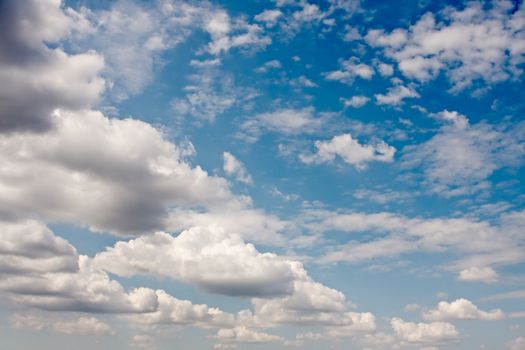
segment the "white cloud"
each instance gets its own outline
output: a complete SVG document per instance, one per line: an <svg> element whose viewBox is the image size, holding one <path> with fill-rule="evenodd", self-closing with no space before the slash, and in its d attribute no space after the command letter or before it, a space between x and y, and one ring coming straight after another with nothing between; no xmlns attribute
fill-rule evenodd
<svg viewBox="0 0 525 350"><path fill-rule="evenodd" d="M460 271L459 274L458 279L462 281L474 282L475 281L490 283L496 282L498 279L498 274L493 268L485 266L487 267L471 267Z"/></svg>
<svg viewBox="0 0 525 350"><path fill-rule="evenodd" d="M265 26L269 27L270 28L274 27L279 19L283 16L283 13L279 10L273 9L275 10L265 10L254 17L255 21L261 22L265 24Z"/></svg>
<svg viewBox="0 0 525 350"><path fill-rule="evenodd" d="M268 343L272 342L283 341L284 338L266 333L247 328L244 326L238 326L234 328L224 329L220 329L217 334L217 338L221 341L225 342L240 343L247 343L251 344L256 343Z"/></svg>
<svg viewBox="0 0 525 350"><path fill-rule="evenodd" d="M314 116L314 109L310 107L302 109L288 109L290 108L281 109L271 112L258 114L242 123L239 137L249 142L255 142L263 132L274 132L286 135L295 135L305 133L311 133L317 130L323 125L324 118Z"/></svg>
<svg viewBox="0 0 525 350"><path fill-rule="evenodd" d="M396 317L397 318L392 318L390 323L392 328L399 338L403 341L414 344L425 344L427 343L434 344L454 342L459 340L459 334L455 327L451 324L446 322L418 323L406 322L401 319Z"/></svg>
<svg viewBox="0 0 525 350"><path fill-rule="evenodd" d="M334 161L337 156L341 157L345 163L353 165L358 169L362 169L366 168L368 162L376 161L383 162L392 162L396 149L382 141L372 144L362 145L349 134L334 136L331 140L325 141L315 141L316 152L310 155L306 154L300 154L300 160L307 164L316 164Z"/></svg>
<svg viewBox="0 0 525 350"><path fill-rule="evenodd" d="M94 260L97 267L122 276L131 276L137 274L150 274L178 279L194 284L209 292L238 296L259 296L263 297L287 294L293 292L293 281L300 275L305 273L301 263L279 258L276 254L258 252L252 244L246 244L240 236L227 233L218 227L194 227L181 233L176 237L163 233L142 236L127 242L121 241L105 251L96 255Z"/></svg>
<svg viewBox="0 0 525 350"><path fill-rule="evenodd" d="M71 9L62 7L60 1L42 0L44 1L8 1L3 3L0 15L1 30L3 34L0 43L2 50L0 57L0 100L0 132L11 131L42 131L53 127L52 113L56 108L81 109L88 108L97 102L105 86L105 82L99 75L104 65L103 56L91 51L70 56L61 47L51 48L47 45L55 45L82 23L79 14ZM31 23L31 30L23 23Z"/></svg>
<svg viewBox="0 0 525 350"><path fill-rule="evenodd" d="M306 76L302 75L297 78L293 79L290 80L290 85L294 87L297 87L314 88L319 86L314 82L307 78Z"/></svg>
<svg viewBox="0 0 525 350"><path fill-rule="evenodd" d="M420 96L415 90L410 87L405 86L401 85L396 85L396 86L389 88L387 94L378 94L374 95L378 104L381 105L398 106L402 103L404 99L409 98L419 98Z"/></svg>
<svg viewBox="0 0 525 350"><path fill-rule="evenodd" d="M349 107L358 108L362 107L369 102L370 98L360 95L356 95L348 99L342 98L340 100L344 105L345 107Z"/></svg>
<svg viewBox="0 0 525 350"><path fill-rule="evenodd" d="M525 255L522 248L524 243L518 229L523 225L523 211L518 211L502 215L494 221L479 221L468 217L460 218L410 218L397 214L382 212L371 214L355 212L342 212L317 209L307 209L295 220L296 224L318 235L332 230L351 233L361 232L373 235L364 240L355 239L328 250L316 261L321 264L340 262L360 263L377 259L395 258L415 252L437 253L446 251L458 260L449 260L440 268L457 273L473 266L503 266L525 261Z"/></svg>
<svg viewBox="0 0 525 350"><path fill-rule="evenodd" d="M351 85L357 77L367 80L371 79L374 73L374 71L372 67L363 63L359 63L359 60L355 57L354 57L347 60L343 60L340 62L341 68L340 70L332 71L325 74L326 80L339 81L345 84Z"/></svg>
<svg viewBox="0 0 525 350"><path fill-rule="evenodd" d="M419 171L424 179L423 184L432 192L447 197L451 197L476 193L490 188L489 178L496 170L507 167L514 167L522 164L525 151L525 123L512 124L502 123L495 125L484 122L469 124L468 119L457 112L450 112L446 110L436 115L446 123L430 140L418 145L408 146L403 150L402 167L411 170L417 178Z"/></svg>
<svg viewBox="0 0 525 350"><path fill-rule="evenodd" d="M272 60L265 63L261 66L255 69L257 70L254 70L258 73L265 73L273 69L278 69L282 67L280 61L276 60Z"/></svg>
<svg viewBox="0 0 525 350"><path fill-rule="evenodd" d="M349 312L348 315L351 319L351 324L349 325L338 327L330 327L327 332L328 336L333 337L354 337L355 335L359 335L363 333L368 334L375 332L377 327L376 328L375 316L368 312L365 313Z"/></svg>
<svg viewBox="0 0 525 350"><path fill-rule="evenodd" d="M109 326L91 317L83 316L77 319L60 319L60 315L65 312L116 314L135 325L150 328L159 325L192 325L205 328L213 327L222 328L235 326L235 316L203 304L194 304L187 300L180 300L161 290L155 290L141 287L126 291L122 285L109 277L107 273L98 267L99 263L86 256L77 254L76 250L63 240L57 237L43 225L35 222L25 223L2 223L2 242L11 249L0 251L0 262L15 254L23 254L35 267L46 263L49 248L66 244L71 257L77 259L76 270L43 271L39 266L28 270L2 271L0 282L0 294L16 307L26 310L35 309L42 310L37 314L14 315L13 321L16 326L50 330L70 334L114 334ZM13 227L19 235L13 235ZM54 314L41 313L48 310Z"/></svg>
<svg viewBox="0 0 525 350"><path fill-rule="evenodd" d="M0 254L4 256L0 262L0 275L36 273L55 272L75 272L78 268L78 257L75 250L68 242L61 238L57 237L46 227L35 221L29 220L28 221L9 223L0 222ZM38 258L38 264L35 264L35 257Z"/></svg>
<svg viewBox="0 0 525 350"><path fill-rule="evenodd" d="M2 157L0 171L0 213L5 217L16 217L39 216L48 220L87 225L96 230L124 234L134 234L165 227L170 206L196 205L205 207L224 204L234 198L225 179L210 176L199 167L193 167L184 160L187 150L165 140L162 133L146 123L131 119L108 119L98 112L88 111L80 113L64 112L55 114L55 129L45 134L13 134L0 139ZM35 172L39 174L38 178L34 177Z"/></svg>
<svg viewBox="0 0 525 350"><path fill-rule="evenodd" d="M428 321L439 321L460 319L461 320L500 320L506 317L502 310L498 309L487 311L480 310L469 300L462 298L449 303L450 302L442 301L438 303L437 309L430 310L423 312L423 318Z"/></svg>
<svg viewBox="0 0 525 350"><path fill-rule="evenodd" d="M102 336L115 335L116 333L110 326L96 318L83 316L72 319L62 319L55 317L46 316L35 314L15 314L10 317L11 324L16 328L23 328L37 330L50 330L54 332L62 333L71 335Z"/></svg>
<svg viewBox="0 0 525 350"><path fill-rule="evenodd" d="M523 71L518 67L523 61L525 50L525 35L522 29L522 19L525 10L521 7L511 13L510 9L514 6L509 0L499 2L492 2L490 6L485 6L480 2L471 2L463 9L448 7L436 15L428 12L407 29L399 28L387 33L382 30L369 30L366 39L370 45L385 48L385 55L397 61L399 70L406 76L423 82L436 78L440 71L444 71L456 91L466 88L476 81L492 84L519 76Z"/></svg>
<svg viewBox="0 0 525 350"><path fill-rule="evenodd" d="M90 259L84 255L79 256L74 248L69 245L63 240L53 235L44 225L32 221L20 223L3 222L1 232L4 245L12 248L0 252L2 260L8 260L13 256L24 256L24 263L34 268L24 268L13 271L3 270L4 278L0 279L0 289L15 305L19 305L52 311L107 312L125 313L130 312L146 312L154 310L157 306L157 299L154 291L143 288L138 288L127 293L119 283L110 279L105 272L95 269ZM69 255L71 259L76 259L75 269L63 268L43 272L41 266L49 265L49 253L59 244L62 256Z"/></svg>
<svg viewBox="0 0 525 350"><path fill-rule="evenodd" d="M218 55L229 52L232 48L238 48L250 51L255 51L263 49L271 43L271 38L265 35L263 27L256 24L250 24L243 18L237 18L232 20L226 11L221 10L204 13L204 28L210 35L212 40L207 46L206 50L211 54Z"/></svg>
<svg viewBox="0 0 525 350"><path fill-rule="evenodd" d="M222 311L220 309L210 307L204 304L194 304L187 300L181 300L174 297L162 290L155 291L158 301L158 306L154 311L141 314L131 314L122 316L135 326L143 326L147 329L152 326L161 325L191 325L204 328L217 327L233 327L235 323L235 319L233 315Z"/></svg>
<svg viewBox="0 0 525 350"><path fill-rule="evenodd" d="M229 176L234 177L238 181L248 184L252 184L253 180L247 171L243 163L230 153L228 152L223 152L223 169L225 173Z"/></svg>
<svg viewBox="0 0 525 350"><path fill-rule="evenodd" d="M394 72L394 69L392 65L383 63L379 63L377 68L382 77L387 77L392 76Z"/></svg>

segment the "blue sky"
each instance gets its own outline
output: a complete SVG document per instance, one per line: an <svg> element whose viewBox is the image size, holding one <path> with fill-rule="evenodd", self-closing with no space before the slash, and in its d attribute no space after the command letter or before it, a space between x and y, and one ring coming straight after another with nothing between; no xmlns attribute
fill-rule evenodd
<svg viewBox="0 0 525 350"><path fill-rule="evenodd" d="M525 349L525 186L525 137L523 73L525 58L525 11L520 1L419 1L407 2L336 0L284 0L266 1L11 0L0 2L0 315L0 342L9 349L62 349L73 343L79 349L422 349Z"/></svg>

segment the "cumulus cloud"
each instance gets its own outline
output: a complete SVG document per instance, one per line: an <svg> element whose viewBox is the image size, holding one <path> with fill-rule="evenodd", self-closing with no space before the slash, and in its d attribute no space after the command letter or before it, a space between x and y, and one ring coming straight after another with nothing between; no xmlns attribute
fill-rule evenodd
<svg viewBox="0 0 525 350"><path fill-rule="evenodd" d="M267 297L292 293L294 280L305 273L301 263L279 258L276 254L258 252L252 244L247 244L240 236L226 233L222 228L210 226L211 227L195 227L182 232L176 237L163 233L148 235L126 242L119 242L113 247L97 255L94 260L98 267L118 275L127 276L144 273L179 279L196 285L209 292L237 296L256 296Z"/></svg>
<svg viewBox="0 0 525 350"><path fill-rule="evenodd" d="M253 179L248 173L243 163L230 153L228 152L223 152L223 169L225 173L229 176L234 177L238 181L248 184L253 184Z"/></svg>
<svg viewBox="0 0 525 350"><path fill-rule="evenodd" d="M521 122L512 124L504 123L497 125L481 122L471 125L466 117L456 112L445 111L437 114L438 119L443 120L444 124L436 135L421 144L406 146L403 151L402 162L402 167L422 176L424 185L432 192L447 197L451 197L471 194L490 189L489 177L498 169L518 166L522 164L525 151L525 123Z"/></svg>
<svg viewBox="0 0 525 350"><path fill-rule="evenodd" d="M473 282L479 282L492 283L498 281L498 275L496 271L490 267L487 266L483 267L471 267L460 271L458 278L460 281Z"/></svg>
<svg viewBox="0 0 525 350"><path fill-rule="evenodd" d="M141 287L126 291L122 285L109 277L107 273L98 267L99 263L84 255L79 255L74 248L62 239L57 237L43 225L35 222L26 223L3 223L1 232L4 245L12 248L0 252L1 261L17 253L23 252L28 260L35 266L46 264L46 252L58 244L63 245L72 257L77 259L77 268L73 270L43 271L39 266L27 271L19 270L12 273L4 271L0 284L0 293L19 308L52 311L53 317L46 313L15 315L13 321L15 326L37 329L44 329L70 334L113 334L112 330L105 324L90 316L82 316L77 319L60 319L61 312L71 312L117 314L135 325L149 327L168 324L177 325L192 325L200 327L234 327L235 317L218 309L202 304L194 304L187 300L180 300L163 291ZM13 226L19 235L13 235ZM28 245L34 250L27 250Z"/></svg>
<svg viewBox="0 0 525 350"><path fill-rule="evenodd" d="M370 98L361 95L357 95L347 99L343 98L339 99L343 104L345 107L349 107L358 108L362 107L369 102Z"/></svg>
<svg viewBox="0 0 525 350"><path fill-rule="evenodd" d="M191 301L178 299L161 290L155 291L158 302L157 308L151 312L140 314L129 314L122 316L136 327L143 326L146 330L152 326L167 325L192 325L198 327L208 328L213 327L233 327L235 324L235 317L231 314L224 312L217 308L213 308L203 304L193 304Z"/></svg>
<svg viewBox="0 0 525 350"><path fill-rule="evenodd" d="M255 71L258 73L265 73L273 69L278 69L282 67L280 61L276 60L272 60L263 64L262 66L258 67Z"/></svg>
<svg viewBox="0 0 525 350"><path fill-rule="evenodd" d="M396 85L396 86L389 88L387 94L376 94L375 96L377 104L382 105L397 106L401 105L404 99L409 98L419 98L420 96L413 88L401 85Z"/></svg>
<svg viewBox="0 0 525 350"><path fill-rule="evenodd" d="M390 323L392 328L400 340L414 344L436 344L454 342L459 340L459 334L455 327L451 323L443 322L421 323L406 322L401 319L396 317L397 318L392 318Z"/></svg>
<svg viewBox="0 0 525 350"><path fill-rule="evenodd" d="M371 79L374 73L374 69L370 66L363 63L359 63L358 57L354 57L347 60L342 60L340 63L341 68L338 70L325 73L325 79L333 81L338 81L345 84L351 85L357 77L367 80Z"/></svg>
<svg viewBox="0 0 525 350"><path fill-rule="evenodd" d="M382 141L372 144L362 145L357 140L353 139L351 134L344 134L333 137L330 141L316 141L315 146L317 149L314 154L300 154L300 160L307 164L317 164L331 162L338 156L346 163L352 165L361 170L367 167L367 163L374 161L383 162L392 162L396 149Z"/></svg>
<svg viewBox="0 0 525 350"><path fill-rule="evenodd" d="M525 35L522 29L522 23L525 11L521 5L515 11L509 11L514 7L511 1L492 2L487 8L480 2L471 2L461 9L450 7L436 14L426 13L414 24L407 29L397 28L388 33L380 29L369 30L365 40L372 46L385 48L385 55L397 61L399 70L406 76L424 82L436 78L440 72L444 71L456 91L466 88L476 81L492 84L518 77L523 71L518 67L524 61L525 47Z"/></svg>
<svg viewBox="0 0 525 350"><path fill-rule="evenodd" d="M220 329L217 334L217 338L221 341L231 343L248 343L252 344L257 343L267 343L271 342L282 341L284 338L266 333L250 329L244 326L238 326L234 328L224 329Z"/></svg>
<svg viewBox="0 0 525 350"><path fill-rule="evenodd" d="M50 220L84 224L96 230L124 234L133 234L161 228L165 225L168 208L175 205L222 205L233 198L225 179L210 176L199 167L193 167L184 160L187 150L165 140L161 132L146 123L131 119L108 119L98 112L88 111L80 113L63 112L54 114L55 129L45 134L13 134L0 139L2 157L0 175L0 212L2 217L22 217L36 215ZM39 174L38 178L34 177L35 172Z"/></svg>
<svg viewBox="0 0 525 350"><path fill-rule="evenodd" d="M0 276L21 274L55 272L75 272L78 268L78 257L75 250L68 242L61 238L54 235L51 230L36 221L30 220L11 223L4 222L0 222L0 253L3 257L0 263ZM34 264L36 258L39 264Z"/></svg>
<svg viewBox="0 0 525 350"><path fill-rule="evenodd" d="M498 309L487 311L480 310L469 300L462 298L449 303L449 302L444 301L439 302L437 308L423 312L423 318L428 321L438 321L459 319L464 320L500 320L506 317L502 310Z"/></svg>
<svg viewBox="0 0 525 350"><path fill-rule="evenodd" d="M43 1L3 1L0 7L0 30L3 34L0 40L0 79L2 83L0 87L0 132L19 131L43 131L52 127L53 123L52 112L59 107L74 110L88 108L96 103L105 87L105 82L99 75L104 65L103 57L93 51L74 55L67 54L61 47L52 48L48 46L56 43L73 31L75 23L81 23L80 14L68 8L64 12L59 1L47 0ZM32 23L31 28L23 23Z"/></svg>
<svg viewBox="0 0 525 350"><path fill-rule="evenodd" d="M88 317L84 316L71 319L61 319L56 317L46 316L35 314L15 314L10 317L10 321L13 327L37 330L50 330L54 332L62 333L72 335L97 336L111 336L117 333L107 324L94 317Z"/></svg>

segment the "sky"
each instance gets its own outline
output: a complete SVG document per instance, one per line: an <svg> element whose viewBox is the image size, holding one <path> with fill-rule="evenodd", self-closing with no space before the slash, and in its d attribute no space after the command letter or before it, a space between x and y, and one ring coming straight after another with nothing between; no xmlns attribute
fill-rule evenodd
<svg viewBox="0 0 525 350"><path fill-rule="evenodd" d="M323 349L346 350L525 349L525 66L525 5L520 1L253 0L249 1L133 0L1 0L0 5L0 344L2 349L120 349Z"/></svg>

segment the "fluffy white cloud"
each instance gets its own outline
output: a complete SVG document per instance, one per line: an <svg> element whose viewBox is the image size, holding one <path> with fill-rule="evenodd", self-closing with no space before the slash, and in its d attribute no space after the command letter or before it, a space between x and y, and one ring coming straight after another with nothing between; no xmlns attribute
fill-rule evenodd
<svg viewBox="0 0 525 350"><path fill-rule="evenodd" d="M374 73L374 69L370 66L363 63L359 63L358 58L354 57L347 60L340 61L341 69L335 71L327 72L325 75L325 79L333 81L339 81L346 84L351 85L357 77L367 80L371 79Z"/></svg>
<svg viewBox="0 0 525 350"><path fill-rule="evenodd" d="M45 134L12 134L1 139L0 182L0 212L3 217L16 217L39 216L49 220L88 225L96 230L125 234L133 234L161 228L165 226L169 207L177 205L206 206L221 205L233 199L225 179L210 176L199 167L191 167L184 159L189 149L180 148L165 140L162 133L146 123L131 119L108 119L98 112L88 111L80 113L72 113L63 111L54 115L55 129Z"/></svg>
<svg viewBox="0 0 525 350"><path fill-rule="evenodd" d="M295 135L305 133L312 133L320 128L325 120L323 117L315 117L313 107L301 109L280 109L273 112L262 113L248 119L242 123L239 137L249 142L256 142L263 132L274 132L286 135Z"/></svg>
<svg viewBox="0 0 525 350"><path fill-rule="evenodd" d="M423 312L423 318L428 321L438 321L459 319L464 320L472 320L476 319L481 320L500 320L506 317L502 310L498 309L487 311L480 310L469 300L462 298L449 303L450 302L442 301L438 303L437 309L430 310Z"/></svg>
<svg viewBox="0 0 525 350"><path fill-rule="evenodd" d="M424 344L428 343L435 344L453 342L459 340L459 334L455 327L451 324L446 322L418 323L406 322L399 318L392 318L390 323L392 328L397 335L399 339L408 343L419 344Z"/></svg>
<svg viewBox="0 0 525 350"><path fill-rule="evenodd" d="M35 314L15 314L10 317L11 324L16 328L26 328L36 330L50 330L55 332L73 335L102 336L115 335L116 333L109 325L93 317L82 316L74 319L62 319L55 317L46 316Z"/></svg>
<svg viewBox="0 0 525 350"><path fill-rule="evenodd" d="M483 267L475 267L475 266L460 271L459 274L458 279L462 281L466 281L470 282L477 281L488 283L492 283L498 280L498 275L496 271L492 268L487 266Z"/></svg>
<svg viewBox="0 0 525 350"><path fill-rule="evenodd" d="M24 257L24 266L14 271L3 270L4 275L0 282L0 289L13 303L29 307L52 311L107 312L127 313L132 312L148 312L154 310L157 306L157 298L154 291L143 288L137 288L128 293L124 289L119 283L110 279L106 273L94 267L90 258L77 254L76 250L65 241L55 236L44 225L30 221L21 223L2 222L2 237L4 247L10 247L1 251L2 261L9 261L13 257ZM58 264L52 264L54 269L42 271L42 267L50 266L50 253L58 250L60 254L52 255L51 259L58 259L67 260L66 268ZM76 259L75 268L70 267L72 259Z"/></svg>
<svg viewBox="0 0 525 350"><path fill-rule="evenodd" d="M362 313L352 312L347 313L351 320L351 324L339 327L330 327L327 332L327 335L331 337L353 337L356 335L361 335L361 333L369 334L375 332L376 328L375 317L374 315L368 312Z"/></svg>
<svg viewBox="0 0 525 350"><path fill-rule="evenodd" d="M273 69L278 69L282 67L280 61L276 60L273 60L269 61L264 64L256 69L256 72L261 73L265 73Z"/></svg>
<svg viewBox="0 0 525 350"><path fill-rule="evenodd" d="M484 122L470 124L467 118L458 113L445 110L436 116L445 122L437 134L422 144L408 146L403 150L402 167L413 171L417 175L419 171L423 177L425 186L432 192L448 197L470 194L489 189L490 185L489 178L496 170L507 167L514 167L523 163L523 156L525 152L525 123L510 124L506 123L495 125Z"/></svg>
<svg viewBox="0 0 525 350"><path fill-rule="evenodd" d="M267 343L271 342L282 341L283 339L282 337L250 329L244 326L238 326L234 328L224 329L220 329L217 334L217 338L221 341L230 343Z"/></svg>
<svg viewBox="0 0 525 350"><path fill-rule="evenodd" d="M155 291L158 302L158 306L154 311L146 313L125 315L124 318L131 322L136 326L144 326L146 329L152 326L167 325L191 325L204 328L215 327L233 327L235 324L235 319L232 314L226 313L217 308L212 308L204 304L194 304L187 300L181 300L174 297L161 290Z"/></svg>
<svg viewBox="0 0 525 350"><path fill-rule="evenodd" d="M315 153L310 155L306 154L300 154L300 160L307 164L316 164L334 161L337 156L341 157L345 163L353 165L358 169L362 169L366 168L367 163L374 161L385 162L392 162L396 149L382 141L380 141L374 144L362 145L349 134L344 134L333 137L330 141L316 141L315 145L317 149Z"/></svg>
<svg viewBox="0 0 525 350"><path fill-rule="evenodd" d="M238 181L248 184L253 184L253 179L248 173L243 163L230 153L228 152L223 152L223 169L226 174L233 177Z"/></svg>
<svg viewBox="0 0 525 350"><path fill-rule="evenodd" d="M78 257L75 250L68 242L61 238L55 236L48 228L37 222L29 220L15 223L0 222L0 253L3 257L0 261L0 276L14 274L38 273L51 272L75 272L78 268ZM35 265L35 257L39 262Z"/></svg>
<svg viewBox="0 0 525 350"><path fill-rule="evenodd" d="M389 88L386 94L375 94L376 102L380 105L399 106L403 101L404 99L409 98L419 98L420 96L413 88L401 85L396 85L396 86Z"/></svg>
<svg viewBox="0 0 525 350"><path fill-rule="evenodd" d="M11 131L41 131L51 128L53 123L52 112L57 108L79 109L88 108L98 100L106 82L98 76L104 65L103 57L93 51L69 56L61 47L51 48L46 45L55 44L74 29L74 24L81 25L82 21L78 13L68 8L64 12L60 1L44 0L42 1L3 1L0 7L0 29L3 34L0 40L1 51L0 56L0 101L0 132ZM31 23L30 29L25 23Z"/></svg>
<svg viewBox="0 0 525 350"><path fill-rule="evenodd" d="M340 100L344 105L345 107L349 107L358 108L362 107L371 99L367 97L360 95L356 95L348 99L342 98Z"/></svg>
<svg viewBox="0 0 525 350"><path fill-rule="evenodd" d="M152 327L159 325L193 325L199 327L234 327L235 317L218 309L202 304L194 304L187 300L180 300L161 290L154 290L147 288L136 288L127 292L121 284L109 277L107 273L98 267L98 263L86 256L78 255L75 249L62 239L57 237L43 225L35 222L26 223L2 223L2 239L4 247L10 248L0 250L0 260L9 259L11 255L23 254L35 268L28 270L19 270L11 273L5 272L0 280L0 294L18 308L52 311L53 315L44 313L20 315L14 315L13 322L15 326L37 329L46 329L69 334L114 334L109 326L91 317L81 317L77 319L59 319L60 312L71 312L117 314L137 326ZM65 252L77 260L77 268L72 270L44 271L38 266L47 264L48 254L53 249Z"/></svg>
<svg viewBox="0 0 525 350"><path fill-rule="evenodd" d="M298 325L334 325L343 326L352 324L352 315L346 312L347 307L346 303L346 299L343 293L314 281L304 273L304 276L294 281L293 290L292 294L283 297L270 299L252 299L254 310L254 314L244 314L248 322L252 322L258 325L293 324ZM239 318L243 321L243 315Z"/></svg>
<svg viewBox="0 0 525 350"><path fill-rule="evenodd" d="M119 242L113 247L97 255L94 260L97 267L122 276L130 276L135 274L146 273L179 279L196 285L209 292L237 296L256 296L267 297L292 293L295 279L306 273L300 263L280 258L276 254L258 252L252 244L247 244L240 236L227 233L219 227L210 227L195 227L182 232L176 237L163 233L148 235L126 242Z"/></svg>
<svg viewBox="0 0 525 350"><path fill-rule="evenodd" d="M522 71L518 66L524 61L525 47L525 34L522 29L525 10L520 5L516 11L509 11L515 5L510 1L498 1L486 7L480 2L471 2L463 9L448 7L436 15L428 13L407 29L399 28L387 33L382 30L369 30L366 39L370 45L384 48L387 56L397 61L399 70L406 76L421 81L427 81L435 78L443 70L450 80L455 90L461 90L478 80L490 84L510 79L519 76Z"/></svg>

